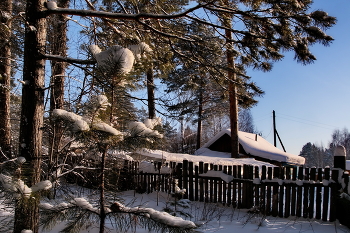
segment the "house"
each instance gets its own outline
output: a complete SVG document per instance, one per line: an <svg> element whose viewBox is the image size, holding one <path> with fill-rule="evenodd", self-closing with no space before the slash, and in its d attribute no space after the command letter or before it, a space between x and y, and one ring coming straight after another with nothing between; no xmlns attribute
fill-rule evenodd
<svg viewBox="0 0 350 233"><path fill-rule="evenodd" d="M256 134L239 131L238 135L239 139L239 152L242 157L247 157L254 158L258 160L270 163L277 165L304 165L305 161L305 158L285 152L279 149L271 144L266 140L262 137ZM211 139L195 152L196 155L207 156L216 156L220 153L223 157L224 153L228 156L231 152L231 133L230 129L225 129L220 132Z"/></svg>

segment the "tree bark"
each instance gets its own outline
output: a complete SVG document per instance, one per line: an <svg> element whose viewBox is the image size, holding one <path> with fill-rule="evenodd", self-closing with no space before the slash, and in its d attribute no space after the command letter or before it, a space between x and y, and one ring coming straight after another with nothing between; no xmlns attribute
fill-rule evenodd
<svg viewBox="0 0 350 233"><path fill-rule="evenodd" d="M196 150L198 150L199 149L201 145L202 123L203 105L203 85L201 81L201 86L199 92L199 99L198 114L197 131L196 146Z"/></svg>
<svg viewBox="0 0 350 233"><path fill-rule="evenodd" d="M154 119L156 116L155 103L154 84L154 80L153 71L152 67L148 69L147 72L146 77L147 75L147 87L148 101L148 105L149 119Z"/></svg>
<svg viewBox="0 0 350 233"><path fill-rule="evenodd" d="M67 66L67 62L55 61L51 61L51 81L50 104L50 115L54 109L63 109L64 103L64 93L65 71ZM50 33L49 40L51 46L51 50L53 54L65 57L67 56L67 27L66 18L62 15L54 15L51 19L52 28ZM49 165L49 173L53 170L55 165L58 163L58 159L60 147L61 138L63 133L63 126L61 122L54 121L50 117L51 121L52 130L52 135L50 135L50 142L49 159L50 157ZM59 7L67 8L69 5L69 0L59 0L57 3Z"/></svg>
<svg viewBox="0 0 350 233"><path fill-rule="evenodd" d="M8 26L8 31L4 30L0 31L0 81L0 148L4 154L10 157L11 153L11 136L10 113L10 89L11 67L11 46L10 42L11 30L11 20L3 14L0 14L0 22ZM2 10L10 15L11 15L12 11L12 0L4 0L0 5ZM3 161L7 158L0 157L0 161Z"/></svg>
<svg viewBox="0 0 350 233"><path fill-rule="evenodd" d="M23 78L24 83L22 91L22 105L20 129L19 142L19 155L25 158L26 162L23 165L23 178L25 182L29 187L40 181L41 169L42 132L44 108L44 87L45 65L45 60L41 58L40 54L45 54L46 32L46 19L38 17L43 9L44 0L27 0L26 11L26 21L24 53ZM38 233L39 223L39 211L38 206L40 197L36 196L35 198L29 198L30 204L23 201L24 198L18 200L15 210L14 233L19 233L24 229L32 230L34 233Z"/></svg>
<svg viewBox="0 0 350 233"><path fill-rule="evenodd" d="M237 85L236 87L237 78L236 74L234 70L235 69L234 60L232 40L232 33L229 29L225 29L226 44L227 60L228 72L229 92L230 118L231 140L231 158L238 158L239 156L238 130L238 111L237 90ZM231 14L224 14L223 21L224 27L228 28L232 28ZM225 2L226 5L229 5L227 0Z"/></svg>

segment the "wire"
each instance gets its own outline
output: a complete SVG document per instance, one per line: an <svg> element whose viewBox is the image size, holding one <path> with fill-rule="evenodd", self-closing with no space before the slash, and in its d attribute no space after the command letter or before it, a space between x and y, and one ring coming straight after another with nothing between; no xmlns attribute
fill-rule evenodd
<svg viewBox="0 0 350 233"><path fill-rule="evenodd" d="M333 129L338 127L328 125L330 127L321 126L316 124L326 125L327 126L327 124L319 123L314 121L309 121L311 122L315 123L315 124L303 122L303 121L291 119L284 117L278 116L276 116L276 118L279 117L277 118L285 119L291 121L297 122L303 124L310 125L316 127L327 129ZM293 117L299 119L306 121L308 121L310 120L300 119L302 118ZM293 118L292 116L288 116L288 117L292 117Z"/></svg>
<svg viewBox="0 0 350 233"><path fill-rule="evenodd" d="M331 125L318 122L314 121L301 118L297 117L295 117L288 115L280 113L277 114L284 115L285 116L294 118L306 121L312 122L318 124L329 126L334 128L338 128L335 126Z"/></svg>

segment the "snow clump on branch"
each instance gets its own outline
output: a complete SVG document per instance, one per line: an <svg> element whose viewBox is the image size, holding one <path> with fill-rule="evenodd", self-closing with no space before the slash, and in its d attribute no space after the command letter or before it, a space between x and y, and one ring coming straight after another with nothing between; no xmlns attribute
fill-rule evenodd
<svg viewBox="0 0 350 233"><path fill-rule="evenodd" d="M89 125L84 119L83 121L83 117L71 112L61 109L54 109L52 113L52 116L56 118L58 118L69 121L70 122L73 124L73 132L84 131L89 131L90 129Z"/></svg>
<svg viewBox="0 0 350 233"><path fill-rule="evenodd" d="M29 198L32 193L33 192L37 192L43 190L47 190L51 188L52 188L52 183L48 180L42 181L34 185L30 188L25 184L23 180L19 179L15 180L12 179L12 177L4 175L5 174L0 174L0 181L2 185L6 191L15 193L15 197L19 197L21 193L24 197Z"/></svg>
<svg viewBox="0 0 350 233"><path fill-rule="evenodd" d="M145 123L134 121L136 122L130 122L129 124L129 128L131 131L132 136L141 136L148 137L146 136L161 138L164 136L157 131L158 130L153 130L153 127L151 128L152 124L143 124Z"/></svg>
<svg viewBox="0 0 350 233"><path fill-rule="evenodd" d="M145 54L152 52L152 50L149 45L144 42L140 42L142 43L135 45L131 45L127 48L130 49L132 51L136 59L136 60L140 60Z"/></svg>
<svg viewBox="0 0 350 233"><path fill-rule="evenodd" d="M103 51L96 45L89 45L89 49L93 56L96 60L99 68L103 71L113 76L120 74L126 74L130 72L133 67L134 62L135 58L132 52L128 48L124 48L119 45L115 45L111 47L104 51Z"/></svg>
<svg viewBox="0 0 350 233"><path fill-rule="evenodd" d="M116 202L111 206L111 210L114 212L124 212L133 214L142 215L155 221L158 222L165 224L169 226L181 228L186 229L190 229L198 227L191 221L182 219L181 217L176 217L166 212L164 212L158 211L152 208L134 207L127 207L122 204L123 203Z"/></svg>

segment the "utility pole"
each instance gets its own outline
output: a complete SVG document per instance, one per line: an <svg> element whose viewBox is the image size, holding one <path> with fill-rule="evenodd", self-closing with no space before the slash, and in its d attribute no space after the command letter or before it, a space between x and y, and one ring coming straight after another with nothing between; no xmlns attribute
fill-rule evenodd
<svg viewBox="0 0 350 233"><path fill-rule="evenodd" d="M274 146L277 147L277 143L276 136L277 136L282 147L284 151L285 152L286 152L285 148L280 137L276 128L275 113L274 109L273 112L273 123L274 139Z"/></svg>
<svg viewBox="0 0 350 233"><path fill-rule="evenodd" d="M275 112L273 109L273 125L274 139L274 146L277 147L276 138L276 127L275 116Z"/></svg>

